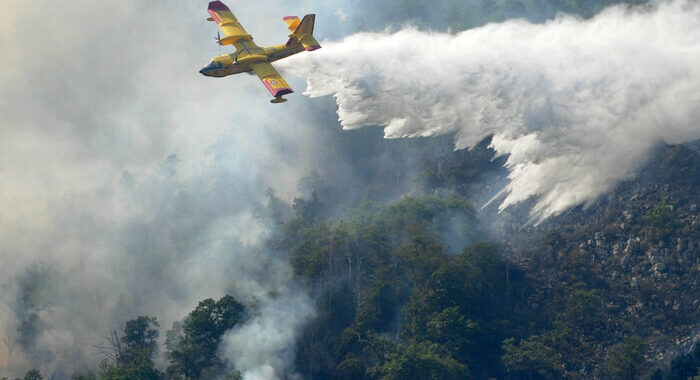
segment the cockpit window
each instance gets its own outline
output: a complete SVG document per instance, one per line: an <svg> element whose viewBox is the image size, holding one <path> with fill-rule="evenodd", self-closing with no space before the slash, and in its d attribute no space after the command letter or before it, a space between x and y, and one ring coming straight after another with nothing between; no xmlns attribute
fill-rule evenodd
<svg viewBox="0 0 700 380"><path fill-rule="evenodd" d="M209 70L217 68L217 63L213 60L212 59L204 68L205 70Z"/></svg>

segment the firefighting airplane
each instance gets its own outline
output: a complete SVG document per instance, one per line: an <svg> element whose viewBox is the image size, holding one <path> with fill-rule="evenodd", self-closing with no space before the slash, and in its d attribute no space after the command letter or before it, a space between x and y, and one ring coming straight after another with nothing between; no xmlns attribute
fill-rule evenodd
<svg viewBox="0 0 700 380"><path fill-rule="evenodd" d="M223 33L223 37L218 35L216 40L221 45L234 45L237 49L235 53L221 55L213 58L209 64L202 68L199 72L205 76L220 77L252 71L256 74L274 97L270 102L275 103L281 103L287 101L282 96L294 92L288 84L270 63L303 51L313 51L321 47L313 36L315 14L306 15L302 20L295 16L288 16L283 18L291 32L287 44L261 48L253 42L253 37L247 33L234 15L227 6L220 1L211 1L208 7L208 12L211 16L206 20L216 22Z"/></svg>

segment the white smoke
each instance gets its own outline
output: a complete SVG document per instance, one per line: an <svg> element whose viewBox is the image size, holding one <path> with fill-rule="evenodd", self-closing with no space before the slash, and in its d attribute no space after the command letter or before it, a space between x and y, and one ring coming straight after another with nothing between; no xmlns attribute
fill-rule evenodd
<svg viewBox="0 0 700 380"><path fill-rule="evenodd" d="M457 149L470 147L487 136L493 135L492 145L498 154L510 154L506 164L511 172L500 210L535 196L537 200L531 214L539 220L580 204L589 204L620 181L633 175L653 147L661 143L681 143L700 138L700 9L695 1L661 2L653 8L632 10L621 6L610 8L588 21L566 15L541 25L515 20L469 30L456 35L407 29L394 33L358 33L338 42L325 42L322 49L312 54L302 54L280 64L287 71L307 78L307 95L314 97L332 95L337 99L339 120L345 130L374 125L383 126L387 139L455 133Z"/></svg>
<svg viewBox="0 0 700 380"><path fill-rule="evenodd" d="M225 337L222 346L222 355L233 360L236 369L240 371L244 380L267 380L288 379L298 377L294 372L293 365L295 357L295 345L299 332L303 326L312 316L314 311L312 301L304 292L292 287L278 287L285 292L263 298L256 312L245 324L230 331Z"/></svg>
<svg viewBox="0 0 700 380"><path fill-rule="evenodd" d="M217 27L205 21L207 2L177 1L167 5L138 1L104 2L73 0L62 2L0 1L0 134L0 378L20 376L35 366L48 378L67 378L75 370L95 369L103 357L97 348L111 330L140 315L157 316L162 335L205 298L219 298L229 292L247 306L250 295L276 292L291 297L302 290L290 283L289 262L261 249L271 224L253 216L269 186L293 197L297 179L308 172L312 153L278 150L281 143L311 146L311 125L279 129L279 113L269 113L268 92L250 77L218 79L205 78L196 71L220 50L212 40ZM258 13L259 2L239 14L252 26L269 17ZM256 37L265 37L272 29L285 38L286 25L279 20L268 28L256 28ZM303 14L297 1L283 4L281 14ZM270 355L295 346L282 338ZM272 261L279 270L249 271L250 265L269 266ZM104 18L95 14L109 14L110 32L103 34ZM48 14L43 23L31 22Z"/></svg>

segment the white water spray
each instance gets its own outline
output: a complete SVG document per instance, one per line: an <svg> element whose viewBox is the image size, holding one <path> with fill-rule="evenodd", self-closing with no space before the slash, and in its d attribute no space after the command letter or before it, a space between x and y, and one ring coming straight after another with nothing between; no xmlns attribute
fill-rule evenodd
<svg viewBox="0 0 700 380"><path fill-rule="evenodd" d="M338 42L325 42L322 49L312 54L301 54L280 64L286 71L308 78L306 94L312 97L332 95L337 99L339 120L345 130L374 125L383 125L386 138L428 136L455 133L457 149L470 147L485 137L493 134L492 145L499 154L508 154L509 181L500 209L533 197L538 200L532 211L533 217L543 219L580 204L589 204L620 181L630 177L645 161L651 149L661 143L683 143L700 137L700 5L686 1L663 2L650 9L609 8L589 21L565 15L542 25L518 20L488 25L455 35L407 29L394 33L358 33Z"/></svg>

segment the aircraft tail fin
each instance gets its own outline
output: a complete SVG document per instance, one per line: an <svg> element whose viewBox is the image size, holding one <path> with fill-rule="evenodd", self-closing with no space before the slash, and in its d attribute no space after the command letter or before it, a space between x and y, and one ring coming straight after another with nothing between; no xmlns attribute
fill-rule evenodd
<svg viewBox="0 0 700 380"><path fill-rule="evenodd" d="M292 33L289 40L286 45L289 46L295 43L301 43L304 48L308 51L312 51L321 48L321 46L313 36L315 20L315 14L310 14L305 16L302 20L295 16L289 16L284 18L284 20L287 24L289 29Z"/></svg>

